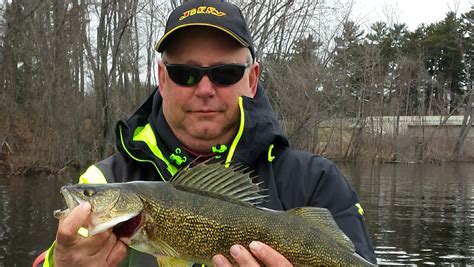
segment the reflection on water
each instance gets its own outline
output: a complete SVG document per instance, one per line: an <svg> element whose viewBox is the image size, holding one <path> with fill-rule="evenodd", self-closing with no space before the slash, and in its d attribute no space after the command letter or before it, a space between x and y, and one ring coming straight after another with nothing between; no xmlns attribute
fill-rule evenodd
<svg viewBox="0 0 474 267"><path fill-rule="evenodd" d="M449 264L470 265L474 264L474 164L439 165L362 165L345 165L341 167L359 194L364 207L368 226L380 265L432 265Z"/></svg>
<svg viewBox="0 0 474 267"><path fill-rule="evenodd" d="M370 165L353 164L340 166L359 194L364 208L369 229L376 251L380 265L439 265L443 264L474 265L474 164L464 164L440 166L434 165ZM22 177L6 177L0 175L0 266L30 266L35 257L50 245L53 240L58 221L52 217L52 211L64 206L59 190L60 186L71 183L71 178L40 177L36 176ZM66 177L77 177L75 174Z"/></svg>
<svg viewBox="0 0 474 267"><path fill-rule="evenodd" d="M0 175L0 266L31 266L34 260L41 252L49 247L54 239L57 221L53 216L53 210L63 207L62 197L59 193L59 188L65 184L71 183L69 179L62 178L31 176L28 177L16 176L9 177Z"/></svg>

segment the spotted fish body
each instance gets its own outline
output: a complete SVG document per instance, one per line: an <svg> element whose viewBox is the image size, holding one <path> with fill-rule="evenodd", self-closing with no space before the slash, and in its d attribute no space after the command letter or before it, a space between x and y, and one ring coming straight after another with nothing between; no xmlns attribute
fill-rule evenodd
<svg viewBox="0 0 474 267"><path fill-rule="evenodd" d="M116 235L130 237L132 242L131 246L140 251L155 255L162 264L170 263L174 259L180 259L186 262L210 264L213 255L222 254L231 259L229 249L234 244L240 244L247 247L251 241L258 240L269 245L282 254L296 266L370 266L370 264L355 253L353 245L337 226L328 210L322 208L308 207L297 208L287 211L275 211L257 207L264 199L257 185L251 182L250 176L237 169L225 168L220 164L201 164L181 171L170 183L160 182L137 182L97 185L76 185L64 187L62 192L70 209L82 201L88 201L92 204L93 223L89 228L89 233L96 233L103 223L113 228ZM120 218L119 222L112 218ZM99 199L108 199L103 202Z"/></svg>

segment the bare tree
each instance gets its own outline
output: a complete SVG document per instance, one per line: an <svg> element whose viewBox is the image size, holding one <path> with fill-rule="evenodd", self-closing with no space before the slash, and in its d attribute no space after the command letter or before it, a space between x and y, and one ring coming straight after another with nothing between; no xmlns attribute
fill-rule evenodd
<svg viewBox="0 0 474 267"><path fill-rule="evenodd" d="M443 123L465 105L463 126L453 148L453 159L467 157L468 132L472 127L472 84L467 84L469 77L456 84L471 89L456 93L453 101L452 85L459 81L437 69L435 74L426 64L430 63L426 56L429 52L437 59L438 36L443 36L443 24L435 24L409 33L402 24L377 23L367 36L357 30L358 25L349 21L353 1L272 0L264 1L229 0L241 8L250 26L262 71L261 79L279 120L293 145L300 148L350 160L362 157L372 159L410 150L413 145L398 132L400 117L407 115L445 115ZM82 166L112 153L114 142L113 128L116 120L128 117L155 87L157 82L156 63L159 56L154 50L155 44L163 33L168 14L184 0L67 0L3 0L4 6L0 63L0 119L4 122L0 132L0 140L8 139L14 166L22 165L14 159L19 158L23 165L33 167L48 166L52 169L70 164ZM436 132L442 128L426 130L423 127L417 152L424 157L432 157ZM386 125L379 123L374 116L392 115L397 117L395 137L391 139L384 135ZM467 58L468 43L458 34L461 53ZM471 23L465 23L461 32L473 31ZM451 15L444 23L455 21ZM467 68L463 73L470 73L469 64ZM473 17L470 12L465 19Z"/></svg>
<svg viewBox="0 0 474 267"><path fill-rule="evenodd" d="M453 159L457 161L460 157L464 149L464 145L469 132L474 125L474 94L472 90L472 80L470 85L471 89L470 91L468 100L466 104L463 121L460 130L458 137L455 144L453 155Z"/></svg>

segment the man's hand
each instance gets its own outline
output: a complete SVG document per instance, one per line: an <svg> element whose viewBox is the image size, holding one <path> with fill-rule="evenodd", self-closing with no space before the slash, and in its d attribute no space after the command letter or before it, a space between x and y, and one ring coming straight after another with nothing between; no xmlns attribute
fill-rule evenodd
<svg viewBox="0 0 474 267"><path fill-rule="evenodd" d="M90 220L91 207L89 203L83 203L72 210L68 216L59 222L56 238L56 243L54 251L54 267L71 266L117 266L123 261L127 253L127 246L114 235L111 230L89 237L84 237L78 234L78 230Z"/></svg>
<svg viewBox="0 0 474 267"><path fill-rule="evenodd" d="M257 241L254 241L249 244L250 252L241 245L233 245L230 250L231 255L239 266L244 267L249 267L260 266L259 261L265 266L274 267L278 266L279 267L293 266L285 257L275 250L267 245ZM231 267L232 265L227 258L220 254L214 256L212 260L214 265L217 267Z"/></svg>

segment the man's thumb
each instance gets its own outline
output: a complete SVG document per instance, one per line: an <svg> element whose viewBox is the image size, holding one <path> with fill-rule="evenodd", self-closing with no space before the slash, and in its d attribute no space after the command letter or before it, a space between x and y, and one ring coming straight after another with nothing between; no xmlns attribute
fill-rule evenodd
<svg viewBox="0 0 474 267"><path fill-rule="evenodd" d="M91 212L91 206L89 202L84 202L81 204L74 208L64 219L60 220L56 239L58 243L64 246L67 246L74 243L74 242L79 236L77 233L80 228L85 225Z"/></svg>

